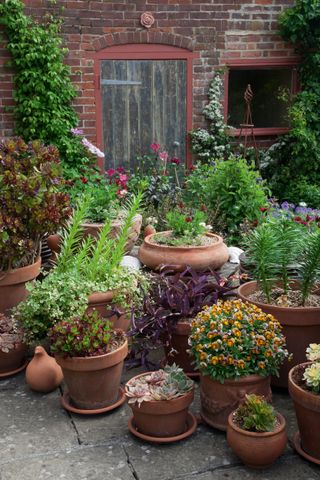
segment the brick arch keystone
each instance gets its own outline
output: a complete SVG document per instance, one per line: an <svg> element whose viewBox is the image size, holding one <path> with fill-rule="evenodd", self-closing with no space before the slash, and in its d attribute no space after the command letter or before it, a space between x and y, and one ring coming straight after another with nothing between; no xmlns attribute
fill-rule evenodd
<svg viewBox="0 0 320 480"><path fill-rule="evenodd" d="M100 37L93 42L93 46L96 52L108 47L126 44L149 44L147 43L168 45L186 49L190 51L194 51L195 44L194 39L187 37L181 35L158 31L139 31L137 32L117 32Z"/></svg>

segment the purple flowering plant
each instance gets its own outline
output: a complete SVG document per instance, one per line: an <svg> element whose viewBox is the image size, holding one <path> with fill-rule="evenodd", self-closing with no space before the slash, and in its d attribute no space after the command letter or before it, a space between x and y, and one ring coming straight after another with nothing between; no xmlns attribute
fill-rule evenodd
<svg viewBox="0 0 320 480"><path fill-rule="evenodd" d="M305 203L301 203L297 205L290 203L286 201L279 203L274 200L270 198L268 207L263 208L259 209L262 211L264 218L269 217L276 218L282 216L298 224L303 225L310 228L315 228L320 227L320 210L308 207Z"/></svg>

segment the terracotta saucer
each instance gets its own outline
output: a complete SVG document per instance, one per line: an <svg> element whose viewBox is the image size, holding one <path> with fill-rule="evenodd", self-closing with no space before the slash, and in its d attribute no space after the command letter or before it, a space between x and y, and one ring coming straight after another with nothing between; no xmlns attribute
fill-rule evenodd
<svg viewBox="0 0 320 480"><path fill-rule="evenodd" d="M114 404L98 409L93 409L91 410L78 408L72 405L70 398L69 393L66 389L61 398L61 403L64 409L70 412L82 415L94 415L109 412L115 409L120 406L126 401L126 397L123 389L120 386L119 391L118 400Z"/></svg>
<svg viewBox="0 0 320 480"><path fill-rule="evenodd" d="M307 453L302 449L301 444L300 432L298 431L294 434L293 439L293 443L294 447L298 454L299 454L303 457L309 461L314 463L318 465L320 465L320 459L313 457Z"/></svg>
<svg viewBox="0 0 320 480"><path fill-rule="evenodd" d="M1 373L0 374L0 379L3 378L5 378L16 374L24 370L28 364L30 362L27 360L18 368L7 372Z"/></svg>
<svg viewBox="0 0 320 480"><path fill-rule="evenodd" d="M139 438L148 442L155 443L170 443L178 441L187 438L192 435L195 431L197 427L197 421L194 415L188 412L187 423L187 430L182 434L170 437L156 437L144 434L138 431L135 426L134 422L134 418L133 416L129 419L128 424L129 431L135 436Z"/></svg>

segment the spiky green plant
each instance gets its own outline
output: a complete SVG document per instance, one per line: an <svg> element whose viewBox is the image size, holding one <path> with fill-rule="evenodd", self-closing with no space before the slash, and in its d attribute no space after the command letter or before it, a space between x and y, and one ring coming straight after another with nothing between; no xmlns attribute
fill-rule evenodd
<svg viewBox="0 0 320 480"><path fill-rule="evenodd" d="M301 284L302 302L304 306L308 298L317 281L320 281L320 227L315 232L309 232L304 242L303 256L302 256L300 269L299 274Z"/></svg>
<svg viewBox="0 0 320 480"><path fill-rule="evenodd" d="M268 432L274 430L276 423L276 413L272 405L268 404L264 398L253 394L247 395L246 396L245 402L239 406L235 413L235 419L236 421L242 429L255 432Z"/></svg>

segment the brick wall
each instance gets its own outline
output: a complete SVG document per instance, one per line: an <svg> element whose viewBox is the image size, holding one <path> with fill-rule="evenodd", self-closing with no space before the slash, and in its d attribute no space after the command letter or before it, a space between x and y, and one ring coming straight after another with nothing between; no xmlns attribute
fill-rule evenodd
<svg viewBox="0 0 320 480"><path fill-rule="evenodd" d="M223 65L231 59L255 59L287 57L294 55L294 51L277 36L277 17L283 9L293 4L293 0L206 0L120 0L116 1L102 0L57 0L55 8L46 0L25 0L27 13L40 18L47 12L64 7L63 14L64 18L63 35L70 51L67 60L72 69L72 79L78 90L78 97L75 101L75 107L81 119L81 125L90 139L96 141L93 58L95 52L110 45L129 43L160 43L178 46L199 52L199 57L193 61L193 119L194 127L201 126L203 122L202 109L207 100L207 90L216 65ZM12 115L5 111L5 107L12 105L12 71L5 66L8 56L4 42L0 46L0 137L12 135L13 125ZM145 11L152 11L156 22L149 31L140 25L140 16Z"/></svg>

